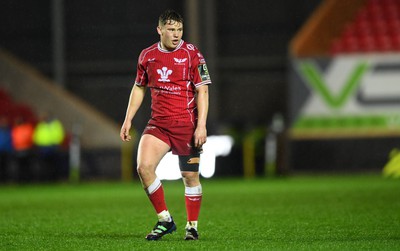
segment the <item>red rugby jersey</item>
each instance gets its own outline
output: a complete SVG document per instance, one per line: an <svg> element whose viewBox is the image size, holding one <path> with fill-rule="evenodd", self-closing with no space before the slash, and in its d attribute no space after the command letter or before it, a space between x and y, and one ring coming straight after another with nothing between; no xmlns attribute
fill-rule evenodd
<svg viewBox="0 0 400 251"><path fill-rule="evenodd" d="M135 85L149 87L151 91L152 102L151 109L152 110L151 119L156 121L161 120L172 120L185 121L194 123L197 118L197 107L195 101L195 89L200 86L212 83L209 75L204 57L194 45L184 42L182 39L180 43L174 51L169 51L161 48L160 43L156 43L142 51L139 57L137 68L137 75L135 81Z"/></svg>

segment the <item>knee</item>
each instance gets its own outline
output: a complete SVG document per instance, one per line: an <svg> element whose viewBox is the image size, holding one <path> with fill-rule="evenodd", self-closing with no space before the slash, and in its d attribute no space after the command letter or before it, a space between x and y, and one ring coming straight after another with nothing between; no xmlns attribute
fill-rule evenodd
<svg viewBox="0 0 400 251"><path fill-rule="evenodd" d="M138 163L137 168L137 172L140 177L145 177L153 173L154 173L154 167L153 169L152 165L144 163Z"/></svg>
<svg viewBox="0 0 400 251"><path fill-rule="evenodd" d="M182 175L184 183L186 187L192 187L200 185L199 173L197 172L182 172Z"/></svg>

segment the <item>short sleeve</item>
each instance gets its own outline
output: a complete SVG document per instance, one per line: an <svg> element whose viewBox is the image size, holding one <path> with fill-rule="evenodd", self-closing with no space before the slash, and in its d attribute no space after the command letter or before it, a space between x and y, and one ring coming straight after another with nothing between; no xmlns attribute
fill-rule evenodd
<svg viewBox="0 0 400 251"><path fill-rule="evenodd" d="M142 51L139 57L137 65L137 71L135 80L135 84L139 86L146 86L148 82L148 76L146 71L146 67L143 65L144 59L143 51Z"/></svg>
<svg viewBox="0 0 400 251"><path fill-rule="evenodd" d="M210 84L211 84L211 78L207 67L206 62L202 54L197 50L193 58L192 74L193 78L193 82L196 88L203 85Z"/></svg>

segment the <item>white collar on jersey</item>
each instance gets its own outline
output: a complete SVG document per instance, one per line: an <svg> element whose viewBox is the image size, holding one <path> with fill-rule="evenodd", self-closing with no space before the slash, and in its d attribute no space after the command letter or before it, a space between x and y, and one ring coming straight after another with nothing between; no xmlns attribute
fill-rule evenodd
<svg viewBox="0 0 400 251"><path fill-rule="evenodd" d="M179 49L180 49L180 48L184 42L182 38L180 41L180 42L176 48L172 51L167 50L162 48L161 46L161 42L158 43L158 49L162 52L167 52L165 53L173 52Z"/></svg>

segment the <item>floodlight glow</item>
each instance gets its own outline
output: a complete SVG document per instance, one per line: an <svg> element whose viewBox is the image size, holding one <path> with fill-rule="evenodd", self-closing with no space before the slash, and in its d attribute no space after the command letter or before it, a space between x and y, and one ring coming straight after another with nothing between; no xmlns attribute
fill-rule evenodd
<svg viewBox="0 0 400 251"><path fill-rule="evenodd" d="M201 176L205 178L209 178L213 176L215 172L215 164L217 156L227 156L231 151L234 141L231 136L223 135L218 136L211 136L207 137L207 142L203 146L203 152L201 155L200 165L199 167ZM174 180L181 178L178 162L179 164L178 156L174 155L169 151L160 162L157 168L156 173L159 179L166 180Z"/></svg>

